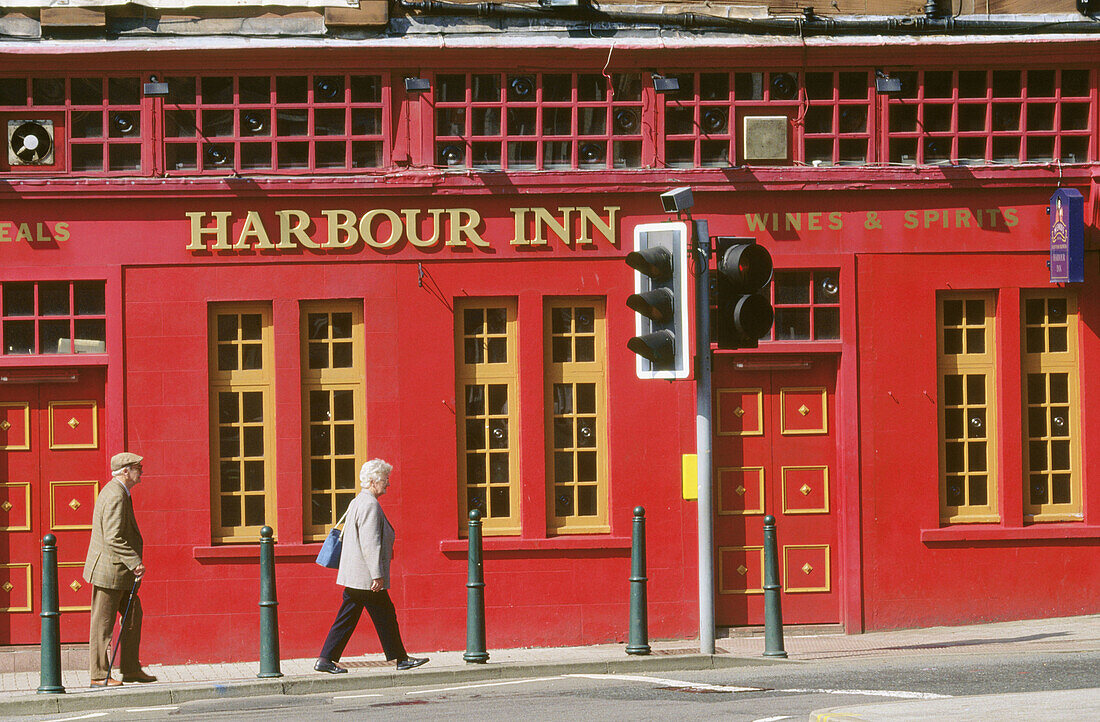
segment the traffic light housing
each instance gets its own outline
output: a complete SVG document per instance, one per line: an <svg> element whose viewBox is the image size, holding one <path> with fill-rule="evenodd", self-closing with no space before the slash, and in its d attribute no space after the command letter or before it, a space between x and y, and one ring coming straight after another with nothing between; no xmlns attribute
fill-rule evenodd
<svg viewBox="0 0 1100 722"><path fill-rule="evenodd" d="M754 238L716 237L716 281L714 289L716 308L712 325L712 339L720 349L756 348L759 340L768 334L773 325L774 313L767 292L761 293L772 280L773 265L771 256L765 247L756 243Z"/></svg>
<svg viewBox="0 0 1100 722"><path fill-rule="evenodd" d="M628 341L628 348L638 355L636 369L638 378L687 378L689 371L688 351L689 343L687 311L688 304L687 251L688 231L686 223L680 221L638 225L634 232L634 250L626 255L626 262L634 270L635 292L627 300L627 304L636 314L636 335Z"/></svg>

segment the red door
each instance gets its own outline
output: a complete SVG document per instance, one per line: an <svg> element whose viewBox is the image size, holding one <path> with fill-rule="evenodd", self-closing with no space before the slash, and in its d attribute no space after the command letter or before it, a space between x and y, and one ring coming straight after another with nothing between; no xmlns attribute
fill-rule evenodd
<svg viewBox="0 0 1100 722"><path fill-rule="evenodd" d="M77 381L0 385L0 550L6 553L0 567L0 644L34 644L40 642L41 540L49 532L57 537L62 642L86 642L91 589L81 576L91 525L92 512L101 482L105 478L104 427L104 376L99 369L83 369L71 372Z"/></svg>
<svg viewBox="0 0 1100 722"><path fill-rule="evenodd" d="M836 367L832 356L808 360L808 368L791 370L789 362L776 361L772 370L736 370L732 358L718 356L714 368L714 487L717 591L716 618L721 626L758 625L763 623L763 518L768 514L776 516L783 617L785 624L835 623L840 621L836 512L837 486L835 467L837 437L834 402Z"/></svg>

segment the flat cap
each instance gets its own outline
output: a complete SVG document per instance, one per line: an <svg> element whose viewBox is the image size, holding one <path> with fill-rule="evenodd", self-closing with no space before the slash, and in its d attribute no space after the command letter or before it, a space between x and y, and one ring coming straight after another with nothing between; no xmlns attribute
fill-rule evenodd
<svg viewBox="0 0 1100 722"><path fill-rule="evenodd" d="M144 457L128 452L122 452L113 456L110 461L111 471L114 472L128 466L141 463Z"/></svg>

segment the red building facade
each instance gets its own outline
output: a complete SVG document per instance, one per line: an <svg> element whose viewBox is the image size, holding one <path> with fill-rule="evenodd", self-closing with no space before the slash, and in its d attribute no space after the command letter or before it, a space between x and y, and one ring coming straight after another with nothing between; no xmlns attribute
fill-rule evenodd
<svg viewBox="0 0 1100 722"><path fill-rule="evenodd" d="M625 636L632 509L647 508L650 635L689 638L698 631L696 504L682 482L682 455L695 452L693 382L638 380L626 341L634 332L632 273L623 261L636 225L664 220L657 194L687 184L713 235L753 236L773 253L775 328L757 349L714 353L715 602L720 626L762 623L762 515L778 517L785 621L842 624L847 631L1097 612L1100 499L1088 469L1100 450L1089 429L1090 370L1100 362L1095 241L1090 235L1083 284L1050 283L1048 199L1059 186L1084 193L1088 234L1094 233L1097 186L1097 67L1095 42L907 48L906 65L876 46L649 48L642 42L571 47L468 48L285 44L265 50L230 42L218 50L23 46L7 53L0 77L0 120L8 130L9 152L0 164L3 352L0 356L0 455L4 497L3 642L37 642L40 537L58 535L65 641L85 640L89 587L79 578L92 506L110 454L125 448L145 456L145 479L134 495L147 546L145 658L159 661L245 659L257 653L258 529L275 528L283 655L313 655L338 603L333 573L312 564L321 540L357 489L357 466L375 456L395 464L394 485L383 502L398 534L393 594L410 650L462 648L465 615L465 516L475 507L484 513L489 647L593 643ZM752 125L778 120L782 144L762 150ZM651 68L678 80L678 94L656 93ZM877 70L902 80L901 92L876 93ZM428 80L428 91L406 90L408 77ZM366 633L352 652L376 649Z"/></svg>

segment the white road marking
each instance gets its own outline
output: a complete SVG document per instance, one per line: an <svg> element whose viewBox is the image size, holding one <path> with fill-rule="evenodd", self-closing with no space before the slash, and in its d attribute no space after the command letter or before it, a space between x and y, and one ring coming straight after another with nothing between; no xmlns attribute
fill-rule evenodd
<svg viewBox="0 0 1100 722"><path fill-rule="evenodd" d="M165 705L163 706L155 706L132 708L127 708L126 712L139 712L153 711L174 710L179 708L175 705Z"/></svg>
<svg viewBox="0 0 1100 722"><path fill-rule="evenodd" d="M778 720L793 719L793 716L773 716L775 717L760 718L752 722L777 722Z"/></svg>
<svg viewBox="0 0 1100 722"><path fill-rule="evenodd" d="M52 722L70 722L74 720L79 720L95 718L107 716L108 712L99 712L95 713L90 713L85 715L66 718L60 718L56 720Z"/></svg>
<svg viewBox="0 0 1100 722"><path fill-rule="evenodd" d="M417 690L406 692L405 695L430 694L458 690L487 687L521 684L553 680L563 678L560 676L554 676L552 677L545 677L496 682L481 683L442 688L437 688L425 690Z"/></svg>
<svg viewBox="0 0 1100 722"><path fill-rule="evenodd" d="M715 685L644 676L630 675L598 674L571 674L565 676L592 679L602 679L643 682L682 689L722 692L735 692L762 691L760 687L742 687Z"/></svg>
<svg viewBox="0 0 1100 722"><path fill-rule="evenodd" d="M943 695L932 693L905 691L877 690L852 690L830 689L775 689L774 692L793 693L811 693L845 695L856 695L890 697L909 699L938 699L951 698L951 695Z"/></svg>
<svg viewBox="0 0 1100 722"><path fill-rule="evenodd" d="M347 695L335 696L331 699L349 699L371 697L380 697L384 696L380 693L368 693L364 694L359 694Z"/></svg>

